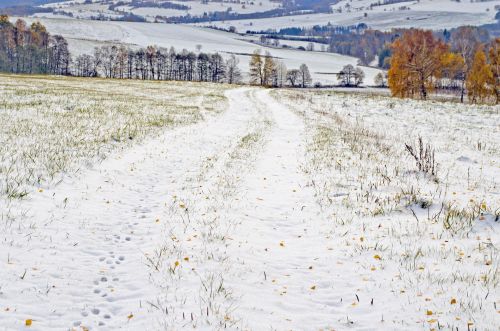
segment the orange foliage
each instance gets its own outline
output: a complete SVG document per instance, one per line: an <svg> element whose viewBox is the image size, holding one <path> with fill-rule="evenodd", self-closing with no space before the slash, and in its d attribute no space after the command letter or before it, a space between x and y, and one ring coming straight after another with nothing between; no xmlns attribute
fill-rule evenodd
<svg viewBox="0 0 500 331"><path fill-rule="evenodd" d="M496 100L496 104L500 103L500 38L496 38L490 45L489 54L490 67L493 76L493 80L492 93Z"/></svg>
<svg viewBox="0 0 500 331"><path fill-rule="evenodd" d="M445 61L449 48L445 43L434 37L431 31L413 29L407 31L391 45L393 52L391 60L391 67L388 73L388 82L393 96L402 97L414 97L418 96L423 99L427 99L428 93L434 90L435 80L441 78L443 67L443 61Z"/></svg>
<svg viewBox="0 0 500 331"><path fill-rule="evenodd" d="M486 55L483 49L481 48L476 51L470 72L469 73L467 78L466 85L468 92L469 100L474 103L477 102L484 102L488 97L491 93L491 88L494 82L492 73L490 65L488 64Z"/></svg>

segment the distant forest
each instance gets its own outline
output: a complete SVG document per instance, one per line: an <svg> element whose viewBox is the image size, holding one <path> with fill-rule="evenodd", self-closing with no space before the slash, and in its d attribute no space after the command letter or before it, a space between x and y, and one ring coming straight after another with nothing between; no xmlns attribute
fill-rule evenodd
<svg viewBox="0 0 500 331"><path fill-rule="evenodd" d="M225 61L220 54L195 53L186 51L176 52L174 48L167 49L150 46L146 48L134 50L121 46L105 46L95 49L93 54L81 55L73 59L68 49L68 42L60 35L51 35L41 23L36 22L29 26L21 19L12 24L7 15L0 15L0 71L12 73L41 74L70 75L86 77L100 77L129 79L172 80L238 83L241 79L237 58L233 55Z"/></svg>
<svg viewBox="0 0 500 331"><path fill-rule="evenodd" d="M245 13L240 13L229 11L206 12L202 15L182 15L174 17L156 16L156 20L169 23L196 23L220 21L232 20L255 19L267 18L284 16L297 15L308 13L321 13L330 12L332 2L328 0L282 0L282 7L261 12ZM137 0L137 4L142 6L141 3L147 3L149 0Z"/></svg>
<svg viewBox="0 0 500 331"><path fill-rule="evenodd" d="M61 0L2 0L0 3L0 8L2 8L14 6L37 6L45 4L52 3L60 1Z"/></svg>
<svg viewBox="0 0 500 331"><path fill-rule="evenodd" d="M175 23L195 23L229 20L255 19L294 15L299 15L305 13L319 13L330 12L331 1L327 0L283 0L280 8L273 9L261 12L249 13L238 13L230 11L226 11L206 12L201 15L183 15L168 17L158 15L155 17L158 22ZM50 12L55 11L51 8L46 8L36 7L42 4L60 1L58 0L4 0L0 5L0 13L10 15L19 15L17 16L30 15L42 12ZM190 6L167 1L160 3L150 0L134 0L126 5L129 5L136 8L165 8L181 10L189 10ZM122 15L122 17L117 18L104 15L99 15L91 18L97 20L113 20L142 22L146 21L144 17L123 12L117 10L118 7L125 5L125 2L110 3L108 9ZM73 16L68 12L57 10L58 13L62 15Z"/></svg>
<svg viewBox="0 0 500 331"><path fill-rule="evenodd" d="M390 44L400 37L408 29L393 29L390 31L382 31L370 29L363 22L357 25L347 26L337 26L329 24L322 26L318 25L308 28L302 28L294 27L277 30L271 30L256 32L247 31L247 33L262 35L261 40L267 40L268 43L272 44L272 40L278 39L287 40L299 40L325 44L328 52L337 53L358 58L361 64L366 65L370 65L374 60L378 60L375 65L385 69L389 69L389 61L391 54ZM500 29L500 20L498 23L480 27L471 27L476 33L479 42L486 43L498 34L492 33L494 28ZM453 40L454 32L458 29L445 30L434 32L435 36L447 43Z"/></svg>

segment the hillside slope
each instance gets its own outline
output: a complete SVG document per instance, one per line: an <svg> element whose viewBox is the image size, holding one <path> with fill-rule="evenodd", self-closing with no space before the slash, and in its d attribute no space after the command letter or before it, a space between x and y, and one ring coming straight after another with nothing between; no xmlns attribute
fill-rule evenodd
<svg viewBox="0 0 500 331"><path fill-rule="evenodd" d="M496 330L500 324L499 172L499 108L391 99L387 97L297 90L275 90L221 85L39 77L2 76L0 115L2 119L0 178L3 190L0 199L0 330L23 329L176 329L241 329L430 330L434 328ZM434 148L438 169L433 175L419 170L403 144L413 144L419 135Z"/></svg>

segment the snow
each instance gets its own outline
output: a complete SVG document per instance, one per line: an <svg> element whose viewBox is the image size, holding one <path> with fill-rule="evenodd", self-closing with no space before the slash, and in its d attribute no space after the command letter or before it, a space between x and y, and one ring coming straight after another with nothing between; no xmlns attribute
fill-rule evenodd
<svg viewBox="0 0 500 331"><path fill-rule="evenodd" d="M0 198L0 329L193 329L418 330L435 328L496 330L500 324L500 292L498 288L499 243L499 106L471 106L446 102L401 100L379 95L327 91L279 90L204 84L3 76L0 94L9 102L2 106L2 155L32 155L43 164L53 162L32 151L61 143L59 153L71 160L60 175L27 188L29 195L23 199ZM435 147L439 171L435 177L417 171L403 146L421 136ZM141 133L132 140L104 138L103 132L119 132L134 122ZM151 125L166 108L174 122ZM83 121L88 104L93 105L92 121ZM86 130L68 131L72 125L84 125ZM102 156L96 159L88 148L97 148ZM20 170L18 178L28 175Z"/></svg>
<svg viewBox="0 0 500 331"><path fill-rule="evenodd" d="M364 16L364 12L352 12L311 14L259 19L225 21L196 24L202 26L214 25L218 27L227 28L234 26L239 32L256 31L277 30L288 27L311 27L315 25L325 25L329 24L345 26L363 23L367 24L371 28L381 30L390 30L393 28L408 28L413 27L431 29L448 29L464 25L479 25L493 23L495 22L494 17L496 11L485 12L469 11L465 10L461 12L442 9L429 11L423 10L419 11L415 10L403 11L369 11L367 17Z"/></svg>
<svg viewBox="0 0 500 331"><path fill-rule="evenodd" d="M29 199L17 201L0 196L0 216L2 231L0 254L0 330L23 329L26 319L32 319L32 330L83 328L96 329L142 329L161 324L161 312L152 309L151 303L156 301L158 290L150 280L149 257L154 258L155 251L164 239L167 218L163 217L170 192L182 188L185 182L174 183L189 169L195 169L202 155L211 151L210 144L216 146L223 137L239 127L231 127L232 119L225 117L216 117L211 130L213 136L206 133L210 126L205 122L200 126L185 124L197 122L189 116L189 109L196 107L194 119L213 118L214 113L225 110L223 105L213 101L224 97L224 88L220 85L192 84L160 84L153 82L139 82L123 84L111 81L18 79L3 76L2 95L8 95L13 83L19 84L19 91L39 91L44 88L59 87L57 91L63 95L59 101L63 110L54 105L45 111L67 113L62 123L71 126L72 104L67 93L85 87L96 94L90 93L76 102L81 106L90 99L105 104L114 99L107 94L111 90L136 96L135 102L128 101L128 107L111 110L95 108L95 112L109 112L104 119L96 115L78 137L56 120L35 109L36 122L46 122L40 126L29 124L32 139L18 141L15 148L33 157L33 148L47 149L46 145L32 146L34 137L44 137L44 143L51 143L44 125L55 132L67 147L75 146L77 152L58 153L79 163L81 171L75 174L76 166L66 166L67 176L60 177L52 184L45 182L40 189L29 189ZM136 123L153 138L142 144L127 146L128 138L113 148L113 140L107 141L97 133L101 131L125 131ZM173 120L159 136L157 126L147 127L147 123L160 119L159 115L166 109ZM14 132L16 124L22 126L23 122L13 111L4 119L14 123L12 128L8 126L0 138L3 143L9 141L5 133ZM85 163L96 163L94 159L86 155L90 147L110 157L90 168L85 167ZM131 109L135 113L128 123L122 124L116 113L126 116ZM54 155L46 151L37 161L48 163ZM86 139L96 138L98 146L92 147L79 142ZM156 107L143 101L147 97L160 102ZM47 94L38 107L46 107L51 98ZM15 158L15 151L4 149L5 154ZM13 104L28 100L11 98ZM17 177L22 178L28 175L18 170ZM22 112L31 112L33 108L21 107ZM186 143L186 136L199 137ZM140 115L146 116L147 121L141 124ZM118 107L120 97L114 96ZM62 138L67 131L73 135ZM118 151L109 155L111 149ZM179 130L170 130L177 125Z"/></svg>
<svg viewBox="0 0 500 331"><path fill-rule="evenodd" d="M92 53L94 46L100 45L104 42L113 43L123 43L132 47L154 45L168 48L173 46L178 50L186 49L192 51L196 51L196 45L202 45L201 52L220 52L225 58L230 54L236 54L240 60L240 67L244 72L248 72L248 64L252 53L257 49L268 51L275 57L284 61L288 69L297 68L304 62L308 65L314 82L320 82L324 84L337 84L335 75L320 73L333 73L338 72L347 64L357 65L358 59L333 53L317 52L306 52L298 50L269 48L256 45L247 41L238 40L239 35L215 30L192 26L169 24L139 23L77 20L69 19L30 18L26 20L30 23L35 20L41 21L52 34L60 34L68 39L70 50L73 54ZM379 70L371 68L363 68L366 75L366 83L371 84ZM95 40L96 45L92 45Z"/></svg>
<svg viewBox="0 0 500 331"><path fill-rule="evenodd" d="M153 21L157 15L169 17L183 16L187 15L196 16L201 16L205 13L214 12L224 12L229 9L235 13L250 13L261 12L271 10L279 7L280 3L267 0L262 0L258 1L242 1L239 3L229 1L204 3L200 1L171 1L172 3L189 6L190 10L181 10L162 8L142 7L134 8L126 4L131 1L123 1L126 5L116 7L114 11L110 11L108 8L111 3L106 1L95 1L90 4L86 4L81 1L80 2L70 1L60 2L43 5L40 7L59 9L73 13L75 18L87 18L101 14L105 16L112 17L122 15L118 12L128 12L145 17L149 21Z"/></svg>
<svg viewBox="0 0 500 331"><path fill-rule="evenodd" d="M240 3L240 4L228 2L209 2L205 4L199 1L170 1L173 3L189 6L190 10L181 10L158 8L138 8L132 9L124 7L118 7L119 10L125 10L141 16L155 17L157 15L169 17L170 16L182 16L186 15L197 16L203 16L204 13L217 12L225 12L229 9L235 13L248 13L261 12L274 9L279 7L279 4L268 1L261 1L252 3Z"/></svg>
<svg viewBox="0 0 500 331"><path fill-rule="evenodd" d="M336 290L337 314L344 317L344 326L351 324L354 329L399 329L412 330L431 329L439 325L451 328L467 329L473 326L482 330L496 330L500 324L498 307L500 292L495 284L498 275L500 228L498 209L500 203L498 169L500 158L498 151L499 108L464 105L436 101L424 102L393 99L385 96L329 92L311 92L302 96L294 91L276 91L276 97L305 119L308 145L303 170L310 175L310 182L323 215L329 215L330 225L324 224L323 234L332 240L331 258L340 262L340 280L334 281L336 288L351 290L351 294ZM438 164L438 175L434 177L415 171L415 164L405 151L404 143L412 144L419 136L434 147ZM339 303L339 296L345 300Z"/></svg>
<svg viewBox="0 0 500 331"><path fill-rule="evenodd" d="M313 45L313 51L324 51L328 49L328 45L323 43L314 42L310 42L305 40L297 40L277 39L279 43L277 48L282 48L280 47L287 46L293 48L297 48L302 47L306 50L310 43ZM239 40L248 41L255 43L260 43L260 35L247 34L249 35L242 35L238 37ZM266 41L270 44L274 43L275 39L269 39ZM275 47L277 46L272 46Z"/></svg>
<svg viewBox="0 0 500 331"><path fill-rule="evenodd" d="M368 0L358 0L352 1L342 0L331 6L333 10L361 11L365 12L396 11L401 7L405 7L412 11L417 11L440 12L444 11L449 12L476 13L484 13L489 12L490 16L494 16L496 12L495 7L500 5L500 0L480 1L465 1L443 0L427 0L409 1L377 6L373 6L371 10L369 8L371 4L376 4L378 1Z"/></svg>

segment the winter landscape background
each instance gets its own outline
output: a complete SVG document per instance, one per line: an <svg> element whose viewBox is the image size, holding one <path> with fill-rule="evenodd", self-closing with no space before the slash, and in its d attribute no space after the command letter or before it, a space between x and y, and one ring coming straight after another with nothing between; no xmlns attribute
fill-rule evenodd
<svg viewBox="0 0 500 331"><path fill-rule="evenodd" d="M135 0L5 1L0 2L0 173L0 330L478 330L500 330L500 1L401 0L191 1Z"/></svg>

